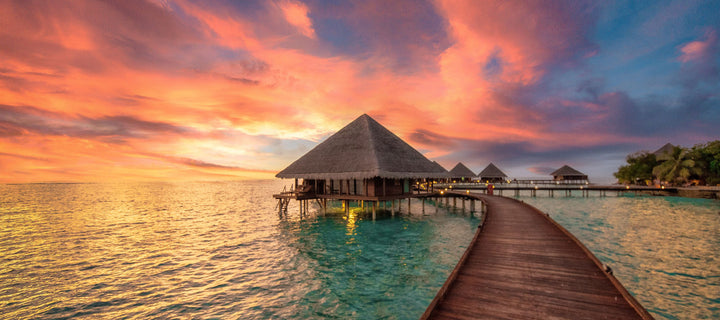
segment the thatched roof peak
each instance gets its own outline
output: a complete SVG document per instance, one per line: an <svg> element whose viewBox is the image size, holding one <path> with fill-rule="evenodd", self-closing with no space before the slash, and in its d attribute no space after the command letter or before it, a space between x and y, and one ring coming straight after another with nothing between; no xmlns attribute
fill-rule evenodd
<svg viewBox="0 0 720 320"><path fill-rule="evenodd" d="M564 165L564 166L560 168L552 173L550 174L553 176L586 176L585 174L567 165Z"/></svg>
<svg viewBox="0 0 720 320"><path fill-rule="evenodd" d="M454 178L475 177L475 174L461 162L459 162L454 168L449 171L450 174L452 178Z"/></svg>
<svg viewBox="0 0 720 320"><path fill-rule="evenodd" d="M491 163L477 175L480 177L483 178L504 178L508 176L492 163Z"/></svg>
<svg viewBox="0 0 720 320"><path fill-rule="evenodd" d="M276 177L283 178L328 179L357 179L378 177L389 178L438 178L447 176L446 170L432 162L404 141L366 114L363 114L318 145L277 174Z"/></svg>
<svg viewBox="0 0 720 320"><path fill-rule="evenodd" d="M657 160L661 161L670 159L675 147L675 146L670 143L666 143L666 144L654 152L653 153L655 156Z"/></svg>

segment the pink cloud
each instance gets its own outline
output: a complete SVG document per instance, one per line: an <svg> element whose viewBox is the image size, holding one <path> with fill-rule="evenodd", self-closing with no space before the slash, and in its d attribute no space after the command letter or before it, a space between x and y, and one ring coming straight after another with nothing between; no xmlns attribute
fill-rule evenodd
<svg viewBox="0 0 720 320"><path fill-rule="evenodd" d="M683 62L687 62L711 59L713 58L717 51L718 39L715 31L712 30L705 33L702 40L698 40L687 43L680 48L682 55L677 59Z"/></svg>
<svg viewBox="0 0 720 320"><path fill-rule="evenodd" d="M282 11L287 22L294 26L304 35L309 38L316 38L315 31L312 26L312 22L308 16L309 10L307 6L300 2L289 0L278 2L278 5Z"/></svg>

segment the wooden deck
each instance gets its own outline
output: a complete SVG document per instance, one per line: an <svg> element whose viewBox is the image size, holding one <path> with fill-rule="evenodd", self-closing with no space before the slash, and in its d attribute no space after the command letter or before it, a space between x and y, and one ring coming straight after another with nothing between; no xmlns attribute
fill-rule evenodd
<svg viewBox="0 0 720 320"><path fill-rule="evenodd" d="M652 319L651 315L631 296L613 276L605 272L601 263L572 235L540 211L519 201L509 198L476 194L469 194L486 203L488 209L484 224L479 230L465 254L421 319Z"/></svg>

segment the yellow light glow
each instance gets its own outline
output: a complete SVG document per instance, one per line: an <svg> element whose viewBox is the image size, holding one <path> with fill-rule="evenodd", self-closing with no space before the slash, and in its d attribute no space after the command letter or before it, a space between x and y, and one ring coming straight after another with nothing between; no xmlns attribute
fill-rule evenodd
<svg viewBox="0 0 720 320"><path fill-rule="evenodd" d="M629 189L629 186L626 186L626 189Z"/></svg>

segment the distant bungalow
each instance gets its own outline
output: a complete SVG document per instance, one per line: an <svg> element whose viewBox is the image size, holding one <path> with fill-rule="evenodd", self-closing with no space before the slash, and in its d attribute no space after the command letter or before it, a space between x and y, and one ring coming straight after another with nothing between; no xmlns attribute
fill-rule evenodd
<svg viewBox="0 0 720 320"><path fill-rule="evenodd" d="M666 144L651 154L655 155L657 161L666 161L671 159L675 146L670 143L666 143Z"/></svg>
<svg viewBox="0 0 720 320"><path fill-rule="evenodd" d="M314 198L348 200L358 200L381 201L406 198L411 196L414 185L428 179L448 177L447 171L438 164L434 163L397 136L367 115L364 114L331 136L281 171L275 176L281 178L295 178L296 190L305 194L305 199ZM302 185L298 187L298 179L303 179ZM295 198L300 199L303 195L296 193ZM432 181L427 184L432 188Z"/></svg>
<svg viewBox="0 0 720 320"><path fill-rule="evenodd" d="M581 172L565 164L564 166L555 171L551 173L554 181L573 182L588 182L588 176Z"/></svg>
<svg viewBox="0 0 720 320"><path fill-rule="evenodd" d="M496 182L500 182L504 181L508 176L492 163L490 163L486 168L481 171L478 175L481 181L482 182L491 183Z"/></svg>
<svg viewBox="0 0 720 320"><path fill-rule="evenodd" d="M466 182L470 181L477 176L475 174L461 162L459 162L454 168L449 171L450 175L450 178L459 180L462 182Z"/></svg>

